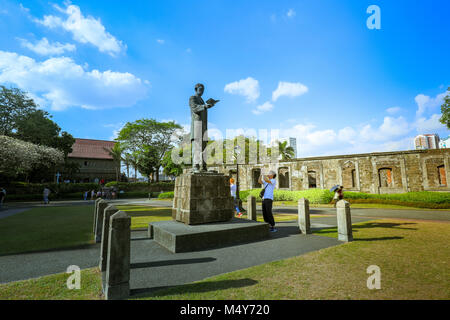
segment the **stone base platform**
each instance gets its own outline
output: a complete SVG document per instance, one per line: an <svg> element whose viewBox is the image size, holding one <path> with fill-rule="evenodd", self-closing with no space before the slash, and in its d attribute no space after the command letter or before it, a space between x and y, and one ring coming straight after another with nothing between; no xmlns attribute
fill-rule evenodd
<svg viewBox="0 0 450 320"><path fill-rule="evenodd" d="M213 223L192 226L176 221L164 221L152 223L152 235L155 242L167 249L173 253L189 252L215 248L219 247L262 240L269 238L269 225L265 223L234 218L227 222Z"/></svg>

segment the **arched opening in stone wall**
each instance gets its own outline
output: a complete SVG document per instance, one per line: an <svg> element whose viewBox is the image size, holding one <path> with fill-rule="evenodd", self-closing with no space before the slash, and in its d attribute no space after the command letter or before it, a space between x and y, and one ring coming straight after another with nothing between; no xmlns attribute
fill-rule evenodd
<svg viewBox="0 0 450 320"><path fill-rule="evenodd" d="M311 188L317 188L317 181L316 172L314 171L308 171L308 187Z"/></svg>
<svg viewBox="0 0 450 320"><path fill-rule="evenodd" d="M343 165L342 170L342 183L345 189L349 189L357 187L356 186L356 174L355 165L353 162L349 161Z"/></svg>
<svg viewBox="0 0 450 320"><path fill-rule="evenodd" d="M289 168L285 167L282 167L278 169L278 176L279 184L279 188L290 188L289 179Z"/></svg>
<svg viewBox="0 0 450 320"><path fill-rule="evenodd" d="M379 175L379 179L380 187L394 187L393 182L392 168L380 168L378 171Z"/></svg>
<svg viewBox="0 0 450 320"><path fill-rule="evenodd" d="M261 185L258 181L261 174L261 169L253 169L252 172L252 188L261 188Z"/></svg>
<svg viewBox="0 0 450 320"><path fill-rule="evenodd" d="M352 169L351 173L352 183L352 188L356 188L356 169Z"/></svg>
<svg viewBox="0 0 450 320"><path fill-rule="evenodd" d="M446 172L445 167L446 166L442 165L437 167L438 171L439 185L442 186L447 186Z"/></svg>

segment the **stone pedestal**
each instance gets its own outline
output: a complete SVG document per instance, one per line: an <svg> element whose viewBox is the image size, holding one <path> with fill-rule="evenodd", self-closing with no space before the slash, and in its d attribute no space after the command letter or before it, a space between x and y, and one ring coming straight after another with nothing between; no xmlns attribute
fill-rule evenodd
<svg viewBox="0 0 450 320"><path fill-rule="evenodd" d="M310 219L309 200L305 198L303 198L298 201L298 221L300 232L303 234L311 234L310 221Z"/></svg>
<svg viewBox="0 0 450 320"><path fill-rule="evenodd" d="M338 201L336 206L337 208L337 216L338 236L338 240L348 242L353 241L352 228L351 216L350 207L350 203L344 200Z"/></svg>
<svg viewBox="0 0 450 320"><path fill-rule="evenodd" d="M230 192L230 188L229 177L219 173L211 172L197 173L187 172L176 178L172 214L173 220L189 225L195 225L218 222L226 222L233 218L233 199Z"/></svg>
<svg viewBox="0 0 450 320"><path fill-rule="evenodd" d="M211 223L191 226L175 221L161 221L152 223L154 241L171 252L174 253L188 252L211 249L219 247L229 246L263 240L270 238L269 227L270 226L266 223L234 218L227 222Z"/></svg>
<svg viewBox="0 0 450 320"><path fill-rule="evenodd" d="M256 198L253 196L248 196L247 201L247 218L250 220L257 221L256 201Z"/></svg>

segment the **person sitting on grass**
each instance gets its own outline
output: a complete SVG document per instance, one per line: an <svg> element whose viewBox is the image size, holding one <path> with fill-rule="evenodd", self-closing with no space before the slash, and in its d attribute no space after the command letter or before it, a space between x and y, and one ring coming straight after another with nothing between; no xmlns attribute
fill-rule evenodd
<svg viewBox="0 0 450 320"><path fill-rule="evenodd" d="M237 214L239 218L240 216L241 218L242 214L239 209L239 202L237 199L236 193L237 191L237 187L233 178L230 178L230 184L231 196L232 196L234 200L235 214Z"/></svg>

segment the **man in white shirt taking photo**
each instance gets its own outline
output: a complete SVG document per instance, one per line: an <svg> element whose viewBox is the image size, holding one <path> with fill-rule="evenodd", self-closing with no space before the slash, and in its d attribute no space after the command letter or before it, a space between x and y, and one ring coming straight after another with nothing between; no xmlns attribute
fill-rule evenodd
<svg viewBox="0 0 450 320"><path fill-rule="evenodd" d="M277 232L277 229L275 229L275 223L272 211L274 191L276 184L276 173L272 170L266 175L260 175L258 182L264 185L264 194L263 198L262 207L264 221L270 225L270 232Z"/></svg>

